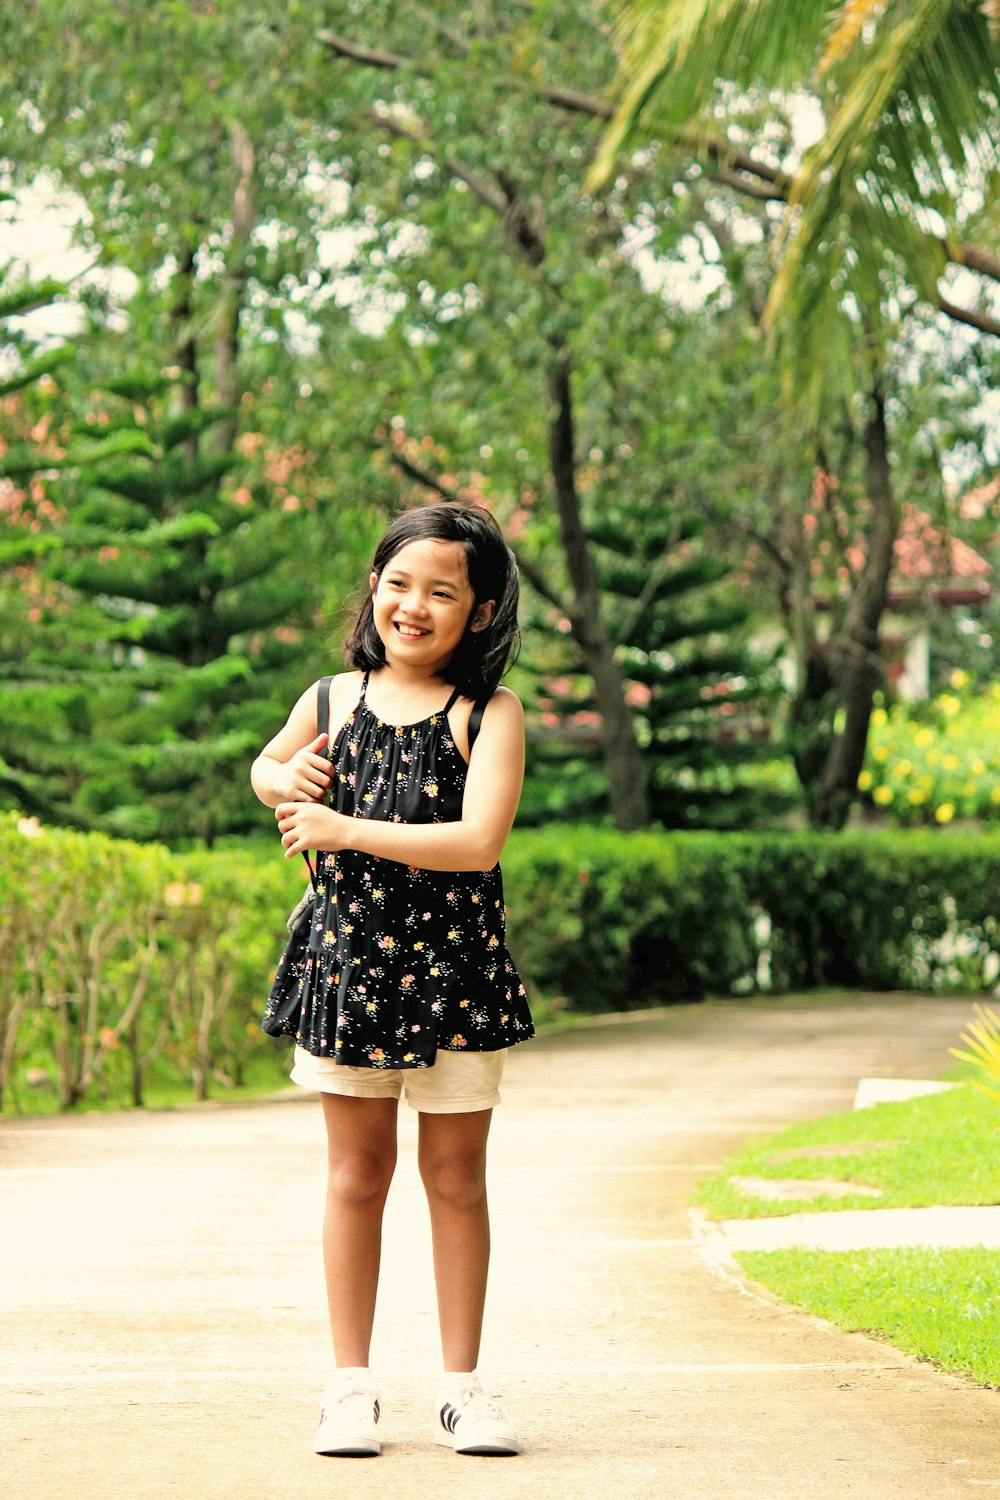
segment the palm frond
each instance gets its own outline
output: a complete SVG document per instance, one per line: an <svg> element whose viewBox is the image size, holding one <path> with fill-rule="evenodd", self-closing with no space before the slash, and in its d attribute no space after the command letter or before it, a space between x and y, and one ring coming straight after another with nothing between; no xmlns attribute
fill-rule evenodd
<svg viewBox="0 0 1000 1500"><path fill-rule="evenodd" d="M959 1060L972 1063L984 1073L988 1079L1000 1083L1000 1018L990 1009L977 1004L973 1007L979 1020L969 1024L968 1032L960 1033L960 1040L966 1043L968 1050L949 1048L949 1052ZM975 1086L1000 1102L1000 1092L979 1080L973 1080Z"/></svg>
<svg viewBox="0 0 1000 1500"><path fill-rule="evenodd" d="M723 79L743 89L764 79L772 87L794 87L809 78L828 25L829 7L810 0L676 0L623 0L613 8L622 84L618 106L587 179L591 189L601 186L611 174L618 152L641 131L646 135L674 130L697 119Z"/></svg>

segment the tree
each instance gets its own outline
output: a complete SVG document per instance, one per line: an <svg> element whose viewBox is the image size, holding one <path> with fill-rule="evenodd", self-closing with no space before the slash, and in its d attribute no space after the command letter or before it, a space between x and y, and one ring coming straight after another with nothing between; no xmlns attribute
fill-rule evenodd
<svg viewBox="0 0 1000 1500"><path fill-rule="evenodd" d="M640 516L643 498L669 515L674 496L663 470L668 445L657 437L670 402L668 365L649 389L649 365L638 351L662 353L672 340L669 316L657 294L645 290L624 238L641 189L618 186L593 201L579 191L579 169L596 141L595 128L568 111L558 114L526 84L536 69L534 29L514 7L432 26L442 46L427 47L427 18L392 6L365 18L368 35L393 14L392 50L366 43L353 16L350 38L328 29L319 34L335 60L337 87L329 114L370 235L368 283L396 305L395 320L364 364L372 376L370 429L386 460L426 493L481 495L508 521L537 616L553 612L591 683L613 819L623 829L649 822L654 755L636 734L647 726L631 699L629 644L621 629L632 614L604 583L611 559L599 560L596 536L606 509L619 500L622 520ZM593 78L611 58L592 19L562 7L552 21L552 42ZM662 621L668 608L666 581L659 596L641 600ZM654 537L655 526L631 539L640 551ZM511 60L521 49L521 74L511 83ZM665 539L675 532L667 519L659 529ZM705 659L703 681L716 669Z"/></svg>
<svg viewBox="0 0 1000 1500"><path fill-rule="evenodd" d="M684 130L701 138L720 121L737 121L748 97L769 89L808 96L821 113L823 129L815 144L772 177L788 210L766 316L781 332L797 368L809 376L815 393L830 377L832 355L845 349L843 333L830 348L846 295L865 312L865 335L883 345L892 328L885 320L885 273L895 261L912 293L986 333L1000 334L1000 322L988 302L978 308L959 306L940 280L960 268L981 278L983 293L1000 279L1000 259L994 251L998 203L992 191L1000 120L1000 23L993 0L841 0L832 13L807 1L743 4L735 0L619 0L615 7L621 56L620 103L591 176L595 182L608 173L623 143L651 133ZM823 375L813 353L824 340ZM749 188L751 173L733 185Z"/></svg>
<svg viewBox="0 0 1000 1500"><path fill-rule="evenodd" d="M863 558L839 629L821 644L813 632L801 637L799 690L793 714L794 751L814 823L840 828L847 817L864 757L873 696L880 682L880 630L898 521L887 412L894 385L892 363L901 312L922 294L948 313L990 333L1000 333L1000 325L989 311L961 310L937 286L946 259L1000 280L1000 260L965 239L955 248L970 188L982 195L1000 116L996 38L990 8L957 0L950 4L843 4L824 48L820 47L827 20L814 6L736 6L729 0L679 0L664 6L633 0L619 8L625 94L591 180L599 181L622 142L638 129L695 132L717 128L719 117L738 123L764 88L811 88L827 119L824 133L799 166L772 172L777 197L788 204L777 271L761 314L785 366L806 393L805 409L823 447L822 425L840 424L861 391L865 404L860 423L869 516ZM750 190L748 175L730 174L735 189ZM926 227L928 213L945 229L933 236Z"/></svg>
<svg viewBox="0 0 1000 1500"><path fill-rule="evenodd" d="M11 459L22 475L46 465L45 515L27 505L16 539L19 555L38 559L21 587L45 588L8 642L9 713L3 717L8 790L23 804L50 817L137 834L179 838L264 824L245 790L245 761L273 731L298 689L288 675L326 667L320 608L368 541L352 501L334 521L316 514L326 491L308 449L288 433L301 403L284 315L307 275L320 282L308 236L320 195L304 185L311 142L290 105L295 79L283 69L287 31L271 31L264 9L134 8L135 46L126 68L117 63L121 7L42 3L25 34L0 62L12 107L6 142L22 175L41 163L82 196L88 212L79 232L105 266L128 267L135 286L126 304L92 290L87 299L91 338L58 356L77 358L70 403L46 415L51 440L42 450L35 433ZM302 560L329 552L332 532L340 532L330 568L306 572ZM252 425L263 406L273 424L266 434ZM68 42L75 66L63 64ZM279 213L280 234L267 234Z"/></svg>

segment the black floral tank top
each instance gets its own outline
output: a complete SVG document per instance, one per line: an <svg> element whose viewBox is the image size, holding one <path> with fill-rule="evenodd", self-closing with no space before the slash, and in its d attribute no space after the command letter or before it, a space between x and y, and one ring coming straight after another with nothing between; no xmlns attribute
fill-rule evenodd
<svg viewBox="0 0 1000 1500"><path fill-rule="evenodd" d="M534 1034L523 986L506 948L503 891L499 864L487 872L428 871L357 851L320 854L318 898L303 986L303 1003L297 1041L307 1052L353 1066L406 1069L432 1066L437 1049L487 1051L508 1047ZM411 824L460 820L467 767L451 735L447 714L458 695L455 691L443 709L416 723L398 726L378 719L366 702L367 673L356 708L334 739L330 755L335 778L327 800L339 813Z"/></svg>

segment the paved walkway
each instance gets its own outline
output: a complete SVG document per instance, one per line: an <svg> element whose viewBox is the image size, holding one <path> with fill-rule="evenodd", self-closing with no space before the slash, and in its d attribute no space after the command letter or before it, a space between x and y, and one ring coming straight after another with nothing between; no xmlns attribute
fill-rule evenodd
<svg viewBox="0 0 1000 1500"><path fill-rule="evenodd" d="M328 1357L318 1252L325 1156L316 1101L7 1124L0 1127L0 1466L3 1494L22 1500L292 1500L341 1495L405 1500L578 1500L593 1493L614 1500L699 1496L699 1500L943 1500L1000 1491L1000 1395L751 1295L707 1264L686 1205L695 1182L751 1133L850 1105L859 1075L935 1076L971 1010L965 1002L885 998L870 1002L675 1007L656 1016L551 1035L513 1053L491 1144L495 1258L483 1364L524 1433L528 1450L519 1460L462 1459L428 1442L427 1402L437 1368L427 1220L416 1176L414 1118L403 1119L400 1169L390 1198L376 1365L383 1378L385 1453L375 1461L319 1460L309 1450Z"/></svg>

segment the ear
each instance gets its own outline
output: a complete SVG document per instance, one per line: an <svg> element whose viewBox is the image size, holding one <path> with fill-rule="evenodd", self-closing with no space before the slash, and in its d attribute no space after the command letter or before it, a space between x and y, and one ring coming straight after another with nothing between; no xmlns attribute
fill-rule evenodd
<svg viewBox="0 0 1000 1500"><path fill-rule="evenodd" d="M496 606L495 600L487 600L477 606L470 622L470 629L475 632L481 631L489 625L493 617Z"/></svg>
<svg viewBox="0 0 1000 1500"><path fill-rule="evenodd" d="M370 593L375 594L377 587L379 578L379 574L374 571L372 571L370 575L369 581Z"/></svg>

